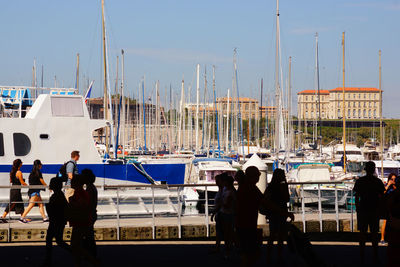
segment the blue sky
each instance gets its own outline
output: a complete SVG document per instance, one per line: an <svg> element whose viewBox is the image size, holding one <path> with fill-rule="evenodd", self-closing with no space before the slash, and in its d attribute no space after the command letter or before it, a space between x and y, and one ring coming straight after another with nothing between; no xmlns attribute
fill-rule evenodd
<svg viewBox="0 0 400 267"><path fill-rule="evenodd" d="M217 96L223 96L232 85L232 54L235 47L238 51L239 90L242 96L259 97L260 79L264 77L264 87L272 97L274 80L275 30L275 1L205 0L201 1L181 0L110 0L106 0L107 26L109 34L111 79L115 80L115 59L122 47L126 52L125 59L126 86L136 95L141 77L146 76L147 94L152 93L156 79L160 81L162 91L171 84L177 94L180 89L180 82L184 74L186 85L195 84L194 75L196 63L201 63L201 73L207 66L207 75L210 82L212 65L216 65ZM378 50L382 49L382 61L384 100L384 116L400 118L400 111L396 108L400 100L398 77L400 58L400 0L379 1L357 0L280 0L281 37L283 69L286 74L288 57L292 55L292 83L294 92L314 88L315 32L319 32L320 56L320 83L322 89L330 89L341 86L341 32L346 31L346 86L364 87L378 87ZM80 53L80 66L81 80L94 79L96 95L100 95L101 81L101 15L100 0L38 1L21 0L17 1L3 1L0 11L0 85L30 85L33 61L36 57L39 78L44 65L44 86L54 86L55 75L59 86L75 86L76 53Z"/></svg>

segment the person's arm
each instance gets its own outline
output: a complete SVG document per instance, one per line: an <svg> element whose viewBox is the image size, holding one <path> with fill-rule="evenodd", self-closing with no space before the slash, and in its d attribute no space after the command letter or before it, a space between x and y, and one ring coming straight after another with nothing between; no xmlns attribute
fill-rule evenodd
<svg viewBox="0 0 400 267"><path fill-rule="evenodd" d="M19 180L21 184L22 185L27 186L27 185L24 180L23 177L21 170L20 172L19 170L16 174L16 176Z"/></svg>
<svg viewBox="0 0 400 267"><path fill-rule="evenodd" d="M72 179L73 177L74 171L74 167L75 167L73 162L72 161L68 163L67 163L66 167L66 171L67 173L68 179Z"/></svg>

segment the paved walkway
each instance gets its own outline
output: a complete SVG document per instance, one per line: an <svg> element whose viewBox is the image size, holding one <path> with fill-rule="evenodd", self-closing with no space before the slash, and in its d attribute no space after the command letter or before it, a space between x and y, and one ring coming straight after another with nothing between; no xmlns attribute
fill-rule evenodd
<svg viewBox="0 0 400 267"><path fill-rule="evenodd" d="M179 266L188 267L197 266L201 267L224 266L239 266L239 257L237 251L233 252L230 258L226 260L219 254L210 254L209 249L212 243L203 241L195 242L191 241L185 242L165 242L110 242L98 243L98 254L103 266L144 266L148 267L153 266ZM40 266L43 260L45 248L43 243L33 243L15 244L10 244L0 245L0 255L2 255L1 266ZM335 243L313 242L313 248L317 255L325 261L330 266L359 266L359 251L356 243ZM59 248L55 246L53 266L61 267L64 266L73 266L71 255ZM285 246L285 255L286 263L278 266L302 266L300 257L290 253ZM370 258L371 252L371 247L367 247L366 260L367 266L384 266L386 247L379 247L379 251L382 264L378 265L372 265ZM262 249L262 254L256 266L266 266L265 244ZM89 266L89 264L85 264L82 266Z"/></svg>

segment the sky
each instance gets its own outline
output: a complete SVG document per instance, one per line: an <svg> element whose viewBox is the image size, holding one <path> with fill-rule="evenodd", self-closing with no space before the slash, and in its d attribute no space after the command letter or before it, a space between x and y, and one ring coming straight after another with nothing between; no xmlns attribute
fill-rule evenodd
<svg viewBox="0 0 400 267"><path fill-rule="evenodd" d="M226 96L228 88L232 88L233 64L233 50L237 48L238 76L238 87L241 96L260 98L260 80L264 79L264 90L263 105L271 103L274 93L276 10L276 0L201 0L106 0L106 23L108 35L109 59L111 87L115 88L116 72L116 57L121 55L121 49L125 50L125 87L129 95L137 97L139 84L145 76L146 88L146 98L155 94L155 81L160 80L161 97L166 103L165 93L171 85L174 99L178 98L183 76L186 89L196 86L195 74L196 64L200 64L202 95L204 87L204 75L206 67L209 93L212 86L212 66L215 65L217 96ZM346 87L378 87L378 51L382 49L382 88L384 92L383 114L389 118L400 118L400 111L397 107L400 99L398 76L400 57L400 0L280 0L281 57L284 85L288 82L288 59L292 57L291 81L293 94L292 101L296 105L296 92L315 88L315 32L319 34L319 53L320 89L331 89L342 86L342 32L345 32L346 66ZM85 92L88 80L94 80L94 95L99 96L102 90L101 41L101 0L36 0L2 1L0 12L0 85L32 85L32 64L36 60L39 87L43 65L43 86L75 87L76 53L80 53L80 91ZM192 102L196 97L192 89Z"/></svg>

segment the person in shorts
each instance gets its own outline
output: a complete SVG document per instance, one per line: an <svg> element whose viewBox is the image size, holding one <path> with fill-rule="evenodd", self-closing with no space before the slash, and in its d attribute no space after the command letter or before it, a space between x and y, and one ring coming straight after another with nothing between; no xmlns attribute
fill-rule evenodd
<svg viewBox="0 0 400 267"><path fill-rule="evenodd" d="M43 222L47 222L50 220L45 216L44 206L40 193L40 191L45 189L30 188L28 191L29 199L29 204L27 208L25 210L21 217L22 220L25 220L25 218L30 211L35 205L39 205L39 210L43 220ZM43 176L41 172L42 164L40 160L35 160L33 164L33 167L28 179L29 181L29 185L42 185L46 186L46 184L43 178Z"/></svg>
<svg viewBox="0 0 400 267"><path fill-rule="evenodd" d="M373 258L374 262L378 263L378 236L377 234L379 230L379 207L380 199L384 196L385 188L383 182L375 176L375 163L371 161L368 161L365 166L366 176L361 177L357 180L353 189L355 193L355 202L357 214L357 221L358 229L360 232L360 238L359 242L360 246L360 256L361 264L364 264L365 245L367 237L368 226L372 237L372 245L374 249Z"/></svg>

